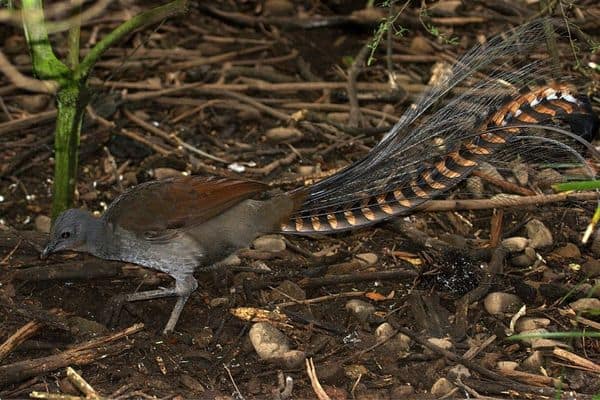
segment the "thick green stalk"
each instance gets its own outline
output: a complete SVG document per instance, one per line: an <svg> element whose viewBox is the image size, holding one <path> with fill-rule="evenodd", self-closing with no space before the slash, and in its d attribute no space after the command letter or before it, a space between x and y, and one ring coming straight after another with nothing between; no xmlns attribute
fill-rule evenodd
<svg viewBox="0 0 600 400"><path fill-rule="evenodd" d="M55 151L55 166L52 209L52 219L56 218L62 211L72 206L77 174L79 140L83 115L87 102L84 98L85 89L74 83L63 87L57 92L57 116L54 145Z"/></svg>

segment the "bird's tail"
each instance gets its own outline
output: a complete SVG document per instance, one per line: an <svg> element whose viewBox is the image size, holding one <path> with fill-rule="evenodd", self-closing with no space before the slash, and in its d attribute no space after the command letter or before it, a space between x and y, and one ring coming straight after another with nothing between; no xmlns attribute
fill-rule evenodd
<svg viewBox="0 0 600 400"><path fill-rule="evenodd" d="M459 60L442 82L428 90L421 98L365 157L332 176L299 191L305 195L302 206L280 227L283 232L300 234L337 232L373 224L396 216L408 214L418 206L456 186L485 161L500 165L515 157L522 157L533 162L564 161L565 156L587 165L578 152L584 146L595 152L587 142L598 128L598 121L587 98L565 76L558 80L552 77L549 61L542 59L526 63L518 62L542 47L546 26L554 22L546 19L524 25L508 36L493 38L487 45L474 48ZM445 104L432 113L433 106L445 100Z"/></svg>

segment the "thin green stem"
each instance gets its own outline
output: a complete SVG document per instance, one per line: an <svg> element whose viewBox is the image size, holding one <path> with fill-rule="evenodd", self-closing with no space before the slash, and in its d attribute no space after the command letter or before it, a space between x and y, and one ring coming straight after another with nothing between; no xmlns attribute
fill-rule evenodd
<svg viewBox="0 0 600 400"><path fill-rule="evenodd" d="M185 12L187 4L187 0L175 0L165 5L160 6L142 13L123 23L107 35L92 48L75 71L75 78L78 80L87 78L96 62L108 48L128 34L137 29L160 21L172 15Z"/></svg>
<svg viewBox="0 0 600 400"><path fill-rule="evenodd" d="M571 191L576 190L589 190L600 189L600 180L591 180L589 181L577 181L571 182L559 183L552 185L553 190L557 192Z"/></svg>
<svg viewBox="0 0 600 400"><path fill-rule="evenodd" d="M50 79L58 81L61 86L71 79L71 70L55 56L51 46L45 24L42 0L22 0L22 18L26 39L31 53L34 72L39 79Z"/></svg>
<svg viewBox="0 0 600 400"><path fill-rule="evenodd" d="M80 39L81 17L80 15L81 7L77 7L75 10L76 14L76 17L73 24L69 29L68 42L68 49L67 62L69 66L73 70L77 68L79 64L80 44ZM74 0L70 1L74 3Z"/></svg>

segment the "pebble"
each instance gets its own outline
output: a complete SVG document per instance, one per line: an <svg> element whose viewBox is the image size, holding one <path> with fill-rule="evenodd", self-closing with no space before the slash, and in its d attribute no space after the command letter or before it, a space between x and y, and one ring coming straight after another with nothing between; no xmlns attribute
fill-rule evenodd
<svg viewBox="0 0 600 400"><path fill-rule="evenodd" d="M51 221L50 217L43 215L37 215L35 219L35 226L37 230L38 231L44 233L49 233L50 231L51 225Z"/></svg>
<svg viewBox="0 0 600 400"><path fill-rule="evenodd" d="M212 298L209 303L210 307L215 308L219 307L226 306L229 304L230 299L227 297L215 297L217 298Z"/></svg>
<svg viewBox="0 0 600 400"><path fill-rule="evenodd" d="M393 399L406 399L410 398L410 396L414 394L414 387L409 385L400 385L398 386L393 386L390 390L390 398Z"/></svg>
<svg viewBox="0 0 600 400"><path fill-rule="evenodd" d="M600 275L600 260L593 258L589 258L582 266L582 271L585 276L592 278L599 277Z"/></svg>
<svg viewBox="0 0 600 400"><path fill-rule="evenodd" d="M250 330L249 335L250 340L256 352L262 360L280 365L286 368L298 368L304 361L306 356L304 352L297 350L290 350L290 345L287 337L279 330L267 322L258 322L253 325Z"/></svg>
<svg viewBox="0 0 600 400"><path fill-rule="evenodd" d="M471 377L471 373L469 369L459 363L448 370L448 376L455 379L460 379L467 378Z"/></svg>
<svg viewBox="0 0 600 400"><path fill-rule="evenodd" d="M432 344L445 350L451 350L453 347L453 343L447 338L428 338L427 341ZM425 348L424 350L424 354L428 356L438 355L439 354L429 348Z"/></svg>
<svg viewBox="0 0 600 400"><path fill-rule="evenodd" d="M540 367L542 367L544 363L544 357L542 352L537 350L532 352L532 354L522 361L521 366L524 369L533 372L539 372Z"/></svg>
<svg viewBox="0 0 600 400"><path fill-rule="evenodd" d="M536 261L537 257L536 252L532 247L526 247L523 253L511 258L511 262L514 266L521 267L528 267L532 265Z"/></svg>
<svg viewBox="0 0 600 400"><path fill-rule="evenodd" d="M422 36L419 35L414 37L411 41L410 45L410 49L416 54L429 54L433 52L433 49L429 41Z"/></svg>
<svg viewBox="0 0 600 400"><path fill-rule="evenodd" d="M40 94L28 94L28 95L13 97L13 101L19 105L23 109L29 113L37 113L45 110L51 100L51 96Z"/></svg>
<svg viewBox="0 0 600 400"><path fill-rule="evenodd" d="M369 370L363 365L359 364L352 364L344 367L345 375L352 380L355 381L361 377L366 375L369 374Z"/></svg>
<svg viewBox="0 0 600 400"><path fill-rule="evenodd" d="M306 293L300 286L293 282L288 280L285 280L274 290L271 292L269 297L271 301L289 301L292 299L298 300L302 300L306 299Z"/></svg>
<svg viewBox="0 0 600 400"><path fill-rule="evenodd" d="M339 112L333 112L327 114L327 118L333 122L336 122L342 124L346 124L348 121L349 117L349 113Z"/></svg>
<svg viewBox="0 0 600 400"><path fill-rule="evenodd" d="M291 127L276 127L270 129L265 133L265 137L269 140L274 142L278 142L290 140L303 137L302 132L295 128Z"/></svg>
<svg viewBox="0 0 600 400"><path fill-rule="evenodd" d="M354 299L347 301L345 309L352 313L353 316L358 320L363 323L368 322L374 313L376 309L373 305L362 300Z"/></svg>
<svg viewBox="0 0 600 400"><path fill-rule="evenodd" d="M499 370L504 371L513 371L518 367L518 363L513 361L499 361L496 366Z"/></svg>
<svg viewBox="0 0 600 400"><path fill-rule="evenodd" d="M376 328L375 333L379 342L386 341L385 345L387 349L396 354L399 353L405 353L409 351L410 347L411 341L410 337L401 333L397 333L394 337L395 330L389 323L385 322Z"/></svg>
<svg viewBox="0 0 600 400"><path fill-rule="evenodd" d="M517 252L524 251L529 244L529 239L522 237L510 237L502 240L502 246L510 252Z"/></svg>
<svg viewBox="0 0 600 400"><path fill-rule="evenodd" d="M368 266L376 264L378 260L378 256L374 253L360 253L362 254L357 254L355 257L368 265Z"/></svg>
<svg viewBox="0 0 600 400"><path fill-rule="evenodd" d="M540 221L536 219L531 219L525 226L527 231L527 235L530 240L530 246L537 249L553 245L553 237L549 229Z"/></svg>
<svg viewBox="0 0 600 400"><path fill-rule="evenodd" d="M160 180L172 177L182 176L182 172L172 168L160 167L162 168L156 168L152 170L152 175L155 179Z"/></svg>
<svg viewBox="0 0 600 400"><path fill-rule="evenodd" d="M597 313L600 309L600 299L596 298L581 298L569 304L570 307L575 311L585 313Z"/></svg>
<svg viewBox="0 0 600 400"><path fill-rule="evenodd" d="M431 395L436 397L440 397L445 396L455 389L455 387L448 379L444 378L440 378L433 384L430 390Z"/></svg>
<svg viewBox="0 0 600 400"><path fill-rule="evenodd" d="M567 243L567 244L555 250L553 253L554 254L561 257L569 259L577 258L581 257L581 253L579 247L576 245L572 243Z"/></svg>
<svg viewBox="0 0 600 400"><path fill-rule="evenodd" d="M501 292L493 292L488 294L484 300L484 307L487 312L492 315L498 315L512 312L516 312L523 303L517 295Z"/></svg>
<svg viewBox="0 0 600 400"><path fill-rule="evenodd" d="M297 173L301 176L310 176L316 173L316 167L311 165L301 165L297 167Z"/></svg>
<svg viewBox="0 0 600 400"><path fill-rule="evenodd" d="M286 0L265 0L263 7L265 15L280 16L290 16L294 14L295 10L293 2Z"/></svg>
<svg viewBox="0 0 600 400"><path fill-rule="evenodd" d="M253 247L257 250L261 251L274 252L278 252L282 251L286 249L286 243L281 235L266 235L255 239L253 243Z"/></svg>
<svg viewBox="0 0 600 400"><path fill-rule="evenodd" d="M67 323L70 329L71 333L78 335L99 336L105 334L109 331L106 326L94 321L84 318L76 316L68 317Z"/></svg>
<svg viewBox="0 0 600 400"><path fill-rule="evenodd" d="M564 181L564 177L557 171L553 169L544 169L535 175L535 179L539 188L543 190L548 189L554 184L559 183Z"/></svg>
<svg viewBox="0 0 600 400"><path fill-rule="evenodd" d="M519 333L524 331L528 331L541 328L546 328L551 324L551 320L547 318L529 317L525 317L518 319L515 325L515 331Z"/></svg>

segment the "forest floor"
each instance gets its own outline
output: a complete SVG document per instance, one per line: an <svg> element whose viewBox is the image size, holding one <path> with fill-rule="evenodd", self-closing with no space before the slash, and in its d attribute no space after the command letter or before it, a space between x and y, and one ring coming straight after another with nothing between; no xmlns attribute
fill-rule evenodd
<svg viewBox="0 0 600 400"><path fill-rule="evenodd" d="M174 334L160 335L175 300L161 299L128 304L110 327L105 320L114 296L173 284L169 276L129 264L103 261L87 255L66 253L38 259L48 231L51 199L54 103L50 96L21 91L0 74L0 399L28 398L33 391L86 397L66 369L71 366L101 397L181 399L329 398L333 399L466 398L600 398L600 327L599 309L600 243L585 246L580 241L597 205L594 198L481 210L426 211L348 233L319 237L274 236L240 252L228 270L198 274L199 288L189 299ZM441 2L432 4L425 15L411 2L394 24L408 29L388 42L384 34L373 65L358 68L357 83L348 83L352 64L369 55L364 49L388 9L363 9L365 1L268 1L262 2L231 1L191 2L189 13L133 35L103 56L91 79L93 112L103 119L85 118L81 141L76 206L100 212L118 195L134 184L185 173L254 179L287 189L311 183L363 157L430 83L434 67L451 65L469 48L539 15L538 5L525 2ZM495 181L485 173L451 191L446 198L466 198L476 185L485 199L517 186L535 195L542 177L524 160L530 179L515 180L516 172L503 170ZM104 14L83 25L81 41L84 50L122 22L149 6L146 1L112 1ZM0 26L3 52L22 73L32 73L23 33L16 27ZM600 4L584 0L563 12L597 43L600 39ZM587 68L575 70L568 41L558 45L563 73L582 79L598 113L600 73ZM248 332L259 327L266 329L266 343L290 348L276 359L260 360ZM386 46L390 47L397 87L390 85ZM580 50L580 63L600 62L599 55ZM58 55L65 55L66 35L55 35ZM311 382L305 360L312 360L320 386ZM535 334L531 339L510 339L514 332ZM347 88L358 97L358 108L350 101Z"/></svg>

